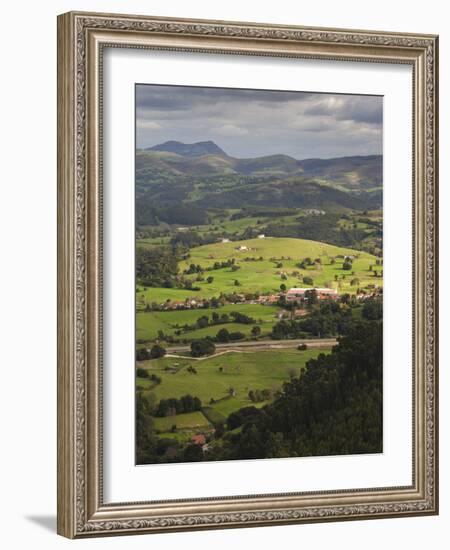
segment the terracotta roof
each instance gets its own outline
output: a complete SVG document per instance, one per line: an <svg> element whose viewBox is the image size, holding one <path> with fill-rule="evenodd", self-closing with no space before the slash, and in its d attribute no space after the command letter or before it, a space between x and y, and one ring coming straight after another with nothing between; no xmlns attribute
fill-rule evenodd
<svg viewBox="0 0 450 550"><path fill-rule="evenodd" d="M202 434L199 434L192 436L191 441L192 443L200 445L204 445L206 443L206 439L204 435Z"/></svg>

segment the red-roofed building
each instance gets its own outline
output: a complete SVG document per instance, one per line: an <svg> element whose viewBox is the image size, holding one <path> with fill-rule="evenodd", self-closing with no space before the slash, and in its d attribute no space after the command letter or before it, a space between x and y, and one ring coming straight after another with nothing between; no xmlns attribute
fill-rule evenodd
<svg viewBox="0 0 450 550"><path fill-rule="evenodd" d="M286 300L291 302L303 300L307 291L315 290L318 298L321 299L325 299L329 298L333 299L337 299L339 296L338 292L334 289L326 288L292 288L287 291L286 296Z"/></svg>
<svg viewBox="0 0 450 550"><path fill-rule="evenodd" d="M204 446L206 442L206 439L204 435L202 434L198 434L191 437L191 443Z"/></svg>

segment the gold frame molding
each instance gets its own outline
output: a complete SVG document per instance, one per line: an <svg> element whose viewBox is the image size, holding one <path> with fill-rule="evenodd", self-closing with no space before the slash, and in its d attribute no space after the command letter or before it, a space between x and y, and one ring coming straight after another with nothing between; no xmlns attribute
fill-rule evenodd
<svg viewBox="0 0 450 550"><path fill-rule="evenodd" d="M438 350L437 315L438 191L437 186L438 36L351 30L123 15L69 12L58 17L58 527L58 533L71 538L94 536L220 528L438 514ZM413 335L413 482L411 486L368 489L152 502L105 504L102 497L102 293L101 198L102 180L101 127L102 51L103 47L127 47L230 54L344 60L409 64L413 69L413 208L414 320Z"/></svg>

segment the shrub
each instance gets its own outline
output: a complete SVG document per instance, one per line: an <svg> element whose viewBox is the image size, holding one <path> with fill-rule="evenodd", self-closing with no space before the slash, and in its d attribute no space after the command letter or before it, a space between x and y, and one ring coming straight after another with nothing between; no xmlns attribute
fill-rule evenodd
<svg viewBox="0 0 450 550"><path fill-rule="evenodd" d="M216 338L218 342L220 342L224 343L229 342L230 338L230 336L229 331L225 328L221 328L217 333Z"/></svg>
<svg viewBox="0 0 450 550"><path fill-rule="evenodd" d="M197 357L214 354L216 348L214 343L210 340L205 338L206 339L202 339L196 340L191 343L191 354L193 357Z"/></svg>
<svg viewBox="0 0 450 550"><path fill-rule="evenodd" d="M151 359L155 359L163 357L166 353L166 349L160 345L158 344L154 344L151 349L150 354Z"/></svg>
<svg viewBox="0 0 450 550"><path fill-rule="evenodd" d="M145 348L138 348L140 349L136 349L136 360L138 361L142 361L147 360L151 358L150 352Z"/></svg>
<svg viewBox="0 0 450 550"><path fill-rule="evenodd" d="M149 374L147 370L142 368L138 367L136 372L137 376L137 377L142 378L148 378L149 376Z"/></svg>

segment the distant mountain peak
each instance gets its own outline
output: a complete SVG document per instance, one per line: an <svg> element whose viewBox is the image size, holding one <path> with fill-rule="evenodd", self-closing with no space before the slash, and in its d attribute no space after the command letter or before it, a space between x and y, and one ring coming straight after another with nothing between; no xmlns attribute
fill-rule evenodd
<svg viewBox="0 0 450 550"><path fill-rule="evenodd" d="M184 156L195 157L193 156L212 155L216 155L227 156L227 154L214 142L210 140L192 143L184 143L179 141L171 140L145 149L149 151L158 151L175 153Z"/></svg>

